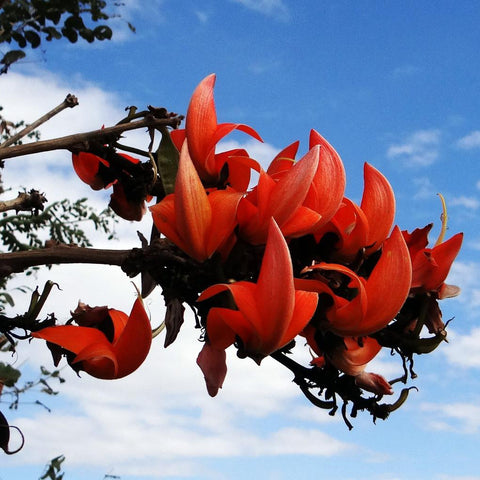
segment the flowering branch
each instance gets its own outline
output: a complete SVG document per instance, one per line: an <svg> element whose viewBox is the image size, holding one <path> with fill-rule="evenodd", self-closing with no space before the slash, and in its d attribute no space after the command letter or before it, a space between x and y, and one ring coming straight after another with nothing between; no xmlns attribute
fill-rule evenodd
<svg viewBox="0 0 480 480"><path fill-rule="evenodd" d="M48 151L63 149L70 149L87 150L89 142L94 141L98 141L102 143L112 137L117 137L126 131L147 127L150 129L161 129L167 127L177 128L182 120L184 116L173 114L167 114L162 118L156 118L152 115L147 115L143 119L133 122L119 124L114 126L83 133L70 135L53 139L5 148L0 149L0 160Z"/></svg>

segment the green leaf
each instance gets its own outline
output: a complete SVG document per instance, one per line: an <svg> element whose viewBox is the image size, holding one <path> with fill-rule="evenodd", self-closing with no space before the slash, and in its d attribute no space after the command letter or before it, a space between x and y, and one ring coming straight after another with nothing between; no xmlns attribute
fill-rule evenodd
<svg viewBox="0 0 480 480"><path fill-rule="evenodd" d="M98 26L93 30L93 34L94 34L96 39L101 41L104 40L110 40L112 37L112 29L105 25L101 25L103 26Z"/></svg>
<svg viewBox="0 0 480 480"><path fill-rule="evenodd" d="M169 133L166 128L162 133L162 138L158 149L156 153L157 161L157 166L164 189L166 195L174 192L175 183L178 167L179 153L172 141Z"/></svg>
<svg viewBox="0 0 480 480"><path fill-rule="evenodd" d="M36 48L40 45L41 41L40 36L35 32L31 30L27 30L24 34L26 39L30 44L32 48Z"/></svg>
<svg viewBox="0 0 480 480"><path fill-rule="evenodd" d="M0 362L0 381L7 387L13 387L20 377L21 376L21 372L10 365Z"/></svg>

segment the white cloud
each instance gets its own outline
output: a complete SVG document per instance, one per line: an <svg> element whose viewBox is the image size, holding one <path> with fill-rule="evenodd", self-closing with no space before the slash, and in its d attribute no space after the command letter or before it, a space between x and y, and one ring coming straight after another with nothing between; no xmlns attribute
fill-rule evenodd
<svg viewBox="0 0 480 480"><path fill-rule="evenodd" d="M467 434L476 434L480 429L480 406L475 404L463 403L441 404L426 403L421 406L422 411L428 412L428 417L425 417L426 421L430 427L435 430L439 430L459 432Z"/></svg>
<svg viewBox="0 0 480 480"><path fill-rule="evenodd" d="M464 195L458 197L454 197L449 200L449 205L452 206L460 206L469 209L473 210L477 210L480 206L480 201L475 197L468 197Z"/></svg>
<svg viewBox="0 0 480 480"><path fill-rule="evenodd" d="M289 19L289 12L288 8L285 3L281 0L231 0L242 5L247 8L265 15L276 19L285 21Z"/></svg>
<svg viewBox="0 0 480 480"><path fill-rule="evenodd" d="M448 345L445 345L443 352L451 363L464 368L480 368L480 351L478 347L480 343L480 327L473 328L473 329L465 335L461 335L451 330L450 329L448 335L451 340Z"/></svg>
<svg viewBox="0 0 480 480"><path fill-rule="evenodd" d="M431 181L429 177L422 177L420 178L413 178L413 182L417 189L417 191L414 196L415 199L423 199L432 198L435 194L435 190Z"/></svg>
<svg viewBox="0 0 480 480"><path fill-rule="evenodd" d="M393 159L398 159L404 165L414 167L425 167L434 163L438 157L438 149L440 142L441 132L437 129L429 129L427 130L420 130L415 132L410 135L402 142L390 145L387 151L387 157Z"/></svg>
<svg viewBox="0 0 480 480"><path fill-rule="evenodd" d="M457 285L462 289L461 294L453 300L456 302L460 302L466 305L470 314L474 317L478 318L478 314L477 310L480 305L480 289L478 286L478 273L480 268L480 264L474 261L466 262L456 260L453 264L448 277L447 278L447 283Z"/></svg>
<svg viewBox="0 0 480 480"><path fill-rule="evenodd" d="M480 130L476 130L478 131L474 131L467 135L461 138L457 141L457 146L462 149L469 150L473 149L480 148Z"/></svg>

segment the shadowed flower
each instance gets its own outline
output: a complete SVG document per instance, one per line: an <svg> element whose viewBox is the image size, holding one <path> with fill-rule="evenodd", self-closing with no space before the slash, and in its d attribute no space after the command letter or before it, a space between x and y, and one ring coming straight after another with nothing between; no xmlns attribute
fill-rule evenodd
<svg viewBox="0 0 480 480"><path fill-rule="evenodd" d="M450 270L451 266L461 247L463 239L463 233L458 233L446 241L441 240L432 248L427 248L428 242L428 234L433 225L431 224L423 228L414 230L412 233L402 232L406 241L410 253L412 264L412 283L411 287L413 292L437 292L440 299L457 295L459 291L458 287L447 285L444 282Z"/></svg>
<svg viewBox="0 0 480 480"><path fill-rule="evenodd" d="M260 363L263 358L289 343L305 326L311 318L317 305L317 297L315 293L295 290L292 265L288 248L279 227L271 219L269 230L268 239L257 283L241 281L230 284L220 284L211 286L202 293L197 301L203 301L225 291L229 291L238 310L216 307L211 308L208 314L206 328L209 345L218 350L223 350L234 343L237 337L241 339L241 353Z"/></svg>
<svg viewBox="0 0 480 480"><path fill-rule="evenodd" d="M129 221L140 221L146 212L145 200L149 201L151 197L147 195L145 185L142 186L143 171L141 161L124 153L106 151L110 157L109 160L88 152L72 153L72 161L74 169L80 179L94 190L106 189L113 186L113 192L111 196L110 206L117 215ZM138 168L137 174L134 179L130 171L134 168Z"/></svg>
<svg viewBox="0 0 480 480"><path fill-rule="evenodd" d="M190 156L202 182L209 186L216 186L222 179L224 168L228 164L228 178L225 183L240 191L245 191L249 185L251 168L259 169L258 165L252 159L248 159L247 151L241 149L215 154L216 144L224 137L234 130L240 130L260 141L263 141L256 131L247 125L231 123L218 124L217 119L213 91L216 78L215 74L211 74L202 80L193 93L187 112L185 128L171 131L171 137L180 152L186 137L188 143Z"/></svg>
<svg viewBox="0 0 480 480"><path fill-rule="evenodd" d="M124 377L135 371L143 362L147 356L150 348L152 337L150 323L140 297L137 297L129 317L123 312L105 307L97 307L93 308L82 306L72 316L79 325L52 326L32 333L32 337L43 339L52 344L52 351L56 365L59 360L59 350L54 347L59 346L71 356L69 362L74 370L82 370L94 377L102 379L115 379Z"/></svg>
<svg viewBox="0 0 480 480"><path fill-rule="evenodd" d="M207 194L189 155L189 150L185 141L180 153L179 164L174 193L167 196L157 205L150 207L154 222L159 231L191 257L200 262L207 260L232 236L236 223L236 210L242 194L231 189L217 190Z"/></svg>
<svg viewBox="0 0 480 480"><path fill-rule="evenodd" d="M367 279L359 276L349 268L339 264L327 263L320 263L304 269L304 272L317 272L328 281L328 272L333 272L345 275L349 280L347 287L349 295L354 294L353 298L349 299L336 293L328 284L320 280L297 279L296 284L297 288L322 293L326 293L332 297L333 304L326 312L328 323L325 328L340 336L351 336L356 337L371 334L385 327L399 312L409 293L412 275L411 264L406 244L399 229L395 227L390 237L383 244L381 255L373 270Z"/></svg>

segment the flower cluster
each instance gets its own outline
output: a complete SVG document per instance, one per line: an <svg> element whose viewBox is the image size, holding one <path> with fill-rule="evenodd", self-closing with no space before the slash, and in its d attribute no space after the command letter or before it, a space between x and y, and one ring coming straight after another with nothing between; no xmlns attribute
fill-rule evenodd
<svg viewBox="0 0 480 480"><path fill-rule="evenodd" d="M357 385L377 393L392 393L391 386L378 375L365 373L365 366L380 351L382 341L387 344L385 328L395 320L402 325L404 337L424 323L434 335L444 330L436 300L456 291L445 286L444 281L461 245L462 235L458 234L446 242L439 241L433 249L428 249L426 235L430 227L409 234L394 226L395 198L391 186L382 174L369 164L364 167L364 192L360 206L345 197L345 171L340 157L331 145L316 131L311 131L309 150L300 160L295 161L298 141L287 147L274 158L266 171L244 151L216 152L217 141L236 128L260 140L257 133L246 125L217 123L213 94L215 75L210 75L201 82L194 93L187 113L185 129L171 132L180 155L174 192L150 209L157 229L194 260L204 262L218 256L222 273L229 272L228 281L208 286L197 299L205 332L205 344L198 358L210 395L216 394L226 375L225 349L234 343L240 356L249 356L259 364L264 357L289 345L297 335L302 335L316 356L312 362L318 368L333 367L355 378ZM258 184L248 191L251 170L258 172ZM229 263L240 258L238 271L229 268ZM429 315L421 315L424 302L429 304Z"/></svg>
<svg viewBox="0 0 480 480"><path fill-rule="evenodd" d="M270 355L295 373L294 380L313 404L335 411L337 395L356 410L367 409L375 417L385 418L395 405L377 404L383 394L393 394L392 384L376 373L366 372L366 366L385 346L402 356L407 382L407 362L416 354L432 352L447 336L437 300L458 294L459 289L444 282L461 245L462 233L444 241L446 213L443 197L444 218L441 236L432 248L427 247L430 225L409 233L394 225L395 197L388 180L370 164L364 165L364 190L360 206L345 196L346 175L340 156L318 132L311 130L308 153L296 161L299 141L288 146L275 157L266 170L243 149L217 152L218 142L235 129L261 141L259 134L246 124L218 123L213 95L215 75L208 76L197 86L189 105L184 129L173 130L168 138L176 148L171 162L176 169L169 195L166 188L150 209L155 226L172 250L167 267L150 262L144 270L162 287L167 306L167 344L174 340L183 321L182 303L187 303L195 310L204 342L197 361L205 377L208 393L215 397L227 374L225 350L234 344L239 357L249 357L259 364ZM147 355L151 337L145 312L138 299L128 320L114 310L83 311L75 316L79 326L49 327L33 334L71 353L70 364L100 378L118 378L135 370ZM114 184L114 197L119 198L127 177L131 181L136 160L124 155L121 169L114 162L92 154L78 153L73 156L75 170L83 181L98 189ZM121 202L120 214L127 218L141 218L149 191L143 189L138 201ZM305 345L313 355L310 366L301 366L288 355L295 342ZM376 397L363 398L363 391L375 392ZM258 177L258 183L251 188L252 176ZM135 205L135 215L124 205ZM396 403L403 401L406 389Z"/></svg>

